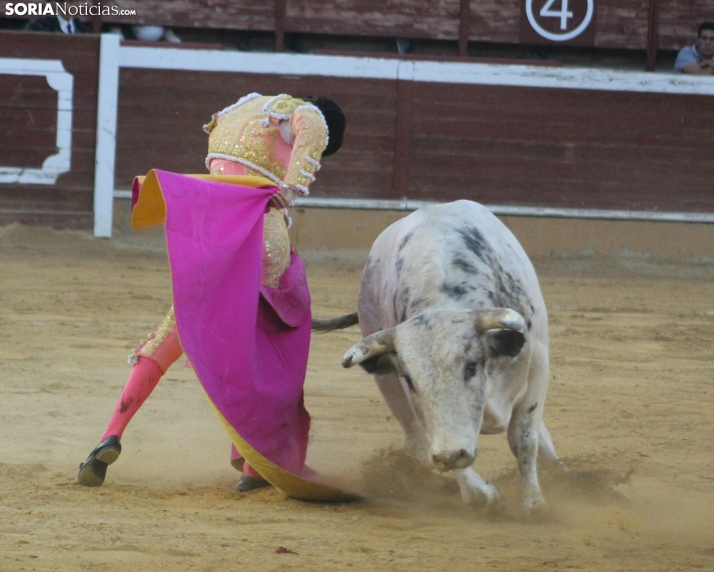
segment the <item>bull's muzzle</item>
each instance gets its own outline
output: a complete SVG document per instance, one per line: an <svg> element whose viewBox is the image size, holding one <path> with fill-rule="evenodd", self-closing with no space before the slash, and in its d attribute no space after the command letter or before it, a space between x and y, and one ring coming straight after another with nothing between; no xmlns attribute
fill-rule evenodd
<svg viewBox="0 0 714 572"><path fill-rule="evenodd" d="M455 469L460 469L469 467L475 461L475 456L469 453L464 449L460 449L456 451L445 451L432 455L432 462L438 470L444 472Z"/></svg>

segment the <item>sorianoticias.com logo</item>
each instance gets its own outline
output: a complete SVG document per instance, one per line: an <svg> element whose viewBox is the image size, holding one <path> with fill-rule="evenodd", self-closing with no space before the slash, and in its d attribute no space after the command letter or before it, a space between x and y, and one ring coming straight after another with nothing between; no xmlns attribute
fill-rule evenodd
<svg viewBox="0 0 714 572"><path fill-rule="evenodd" d="M98 3L60 2L23 2L19 3L7 3L5 6L5 16L60 16L65 17L88 16L99 16L136 15L136 10L131 9L127 10L123 10L115 6L109 6Z"/></svg>

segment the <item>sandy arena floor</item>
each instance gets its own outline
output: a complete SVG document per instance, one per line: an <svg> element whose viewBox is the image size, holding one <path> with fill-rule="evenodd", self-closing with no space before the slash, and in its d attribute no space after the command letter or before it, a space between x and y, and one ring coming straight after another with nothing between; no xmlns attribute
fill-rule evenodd
<svg viewBox="0 0 714 572"><path fill-rule="evenodd" d="M570 472L566 475L540 471L550 511L540 522L525 521L518 512L518 479L504 435L481 437L477 469L499 487L508 505L503 514L489 516L462 506L454 482L413 466L398 451L402 436L368 375L339 367L340 356L360 337L358 329L314 337L305 396L314 421L310 463L323 471L352 481L364 491L368 499L350 504L313 504L287 499L270 488L242 496L233 491L239 476L229 465L229 444L190 368L174 365L125 433L121 459L111 466L104 486L92 490L75 485L78 465L98 441L129 371L125 356L163 317L171 301L165 254L155 236L96 240L85 235L11 226L0 231L0 571L33 570L171 571L364 570L497 571L528 570L647 571L714 570L714 267L653 264L639 261L536 260L551 319L552 380L544 419ZM327 318L354 310L360 272L360 255L306 253L315 315ZM292 553L275 553L282 546Z"/></svg>

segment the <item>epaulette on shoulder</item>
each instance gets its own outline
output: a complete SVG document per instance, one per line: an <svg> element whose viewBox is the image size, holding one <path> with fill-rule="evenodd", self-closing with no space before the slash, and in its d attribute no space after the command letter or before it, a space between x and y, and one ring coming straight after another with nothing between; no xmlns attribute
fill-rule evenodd
<svg viewBox="0 0 714 572"><path fill-rule="evenodd" d="M281 94L270 99L263 107L263 111L267 114L278 119L286 120L290 118L291 114L299 107L305 104L305 102L286 94Z"/></svg>

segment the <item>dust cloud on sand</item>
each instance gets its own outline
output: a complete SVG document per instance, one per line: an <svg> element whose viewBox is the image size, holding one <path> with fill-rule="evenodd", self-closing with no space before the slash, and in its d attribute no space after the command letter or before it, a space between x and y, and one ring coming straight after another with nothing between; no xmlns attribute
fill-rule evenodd
<svg viewBox="0 0 714 572"><path fill-rule="evenodd" d="M10 226L0 232L0 570L234 570L238 565L257 570L557 570L628 571L714 570L714 395L712 388L714 321L714 267L630 261L535 260L550 315L552 377L544 416L567 470L544 466L539 473L550 509L536 518L524 518L519 508L519 479L504 436L481 436L475 468L502 491L504 507L487 513L461 505L457 483L413 462L400 450L401 432L368 375L339 367L341 355L361 337L358 328L313 337L305 397L313 419L309 464L364 493L363 501L347 504L307 503L288 499L268 488L244 496L233 492L239 475L228 464L230 446L190 369L176 363L123 435L124 451L100 489L77 487L76 470L102 434L129 371L125 356L161 320L170 304L169 274L162 242L157 234L96 241L85 234ZM353 311L364 253L305 252L316 317L330 317Z"/></svg>

